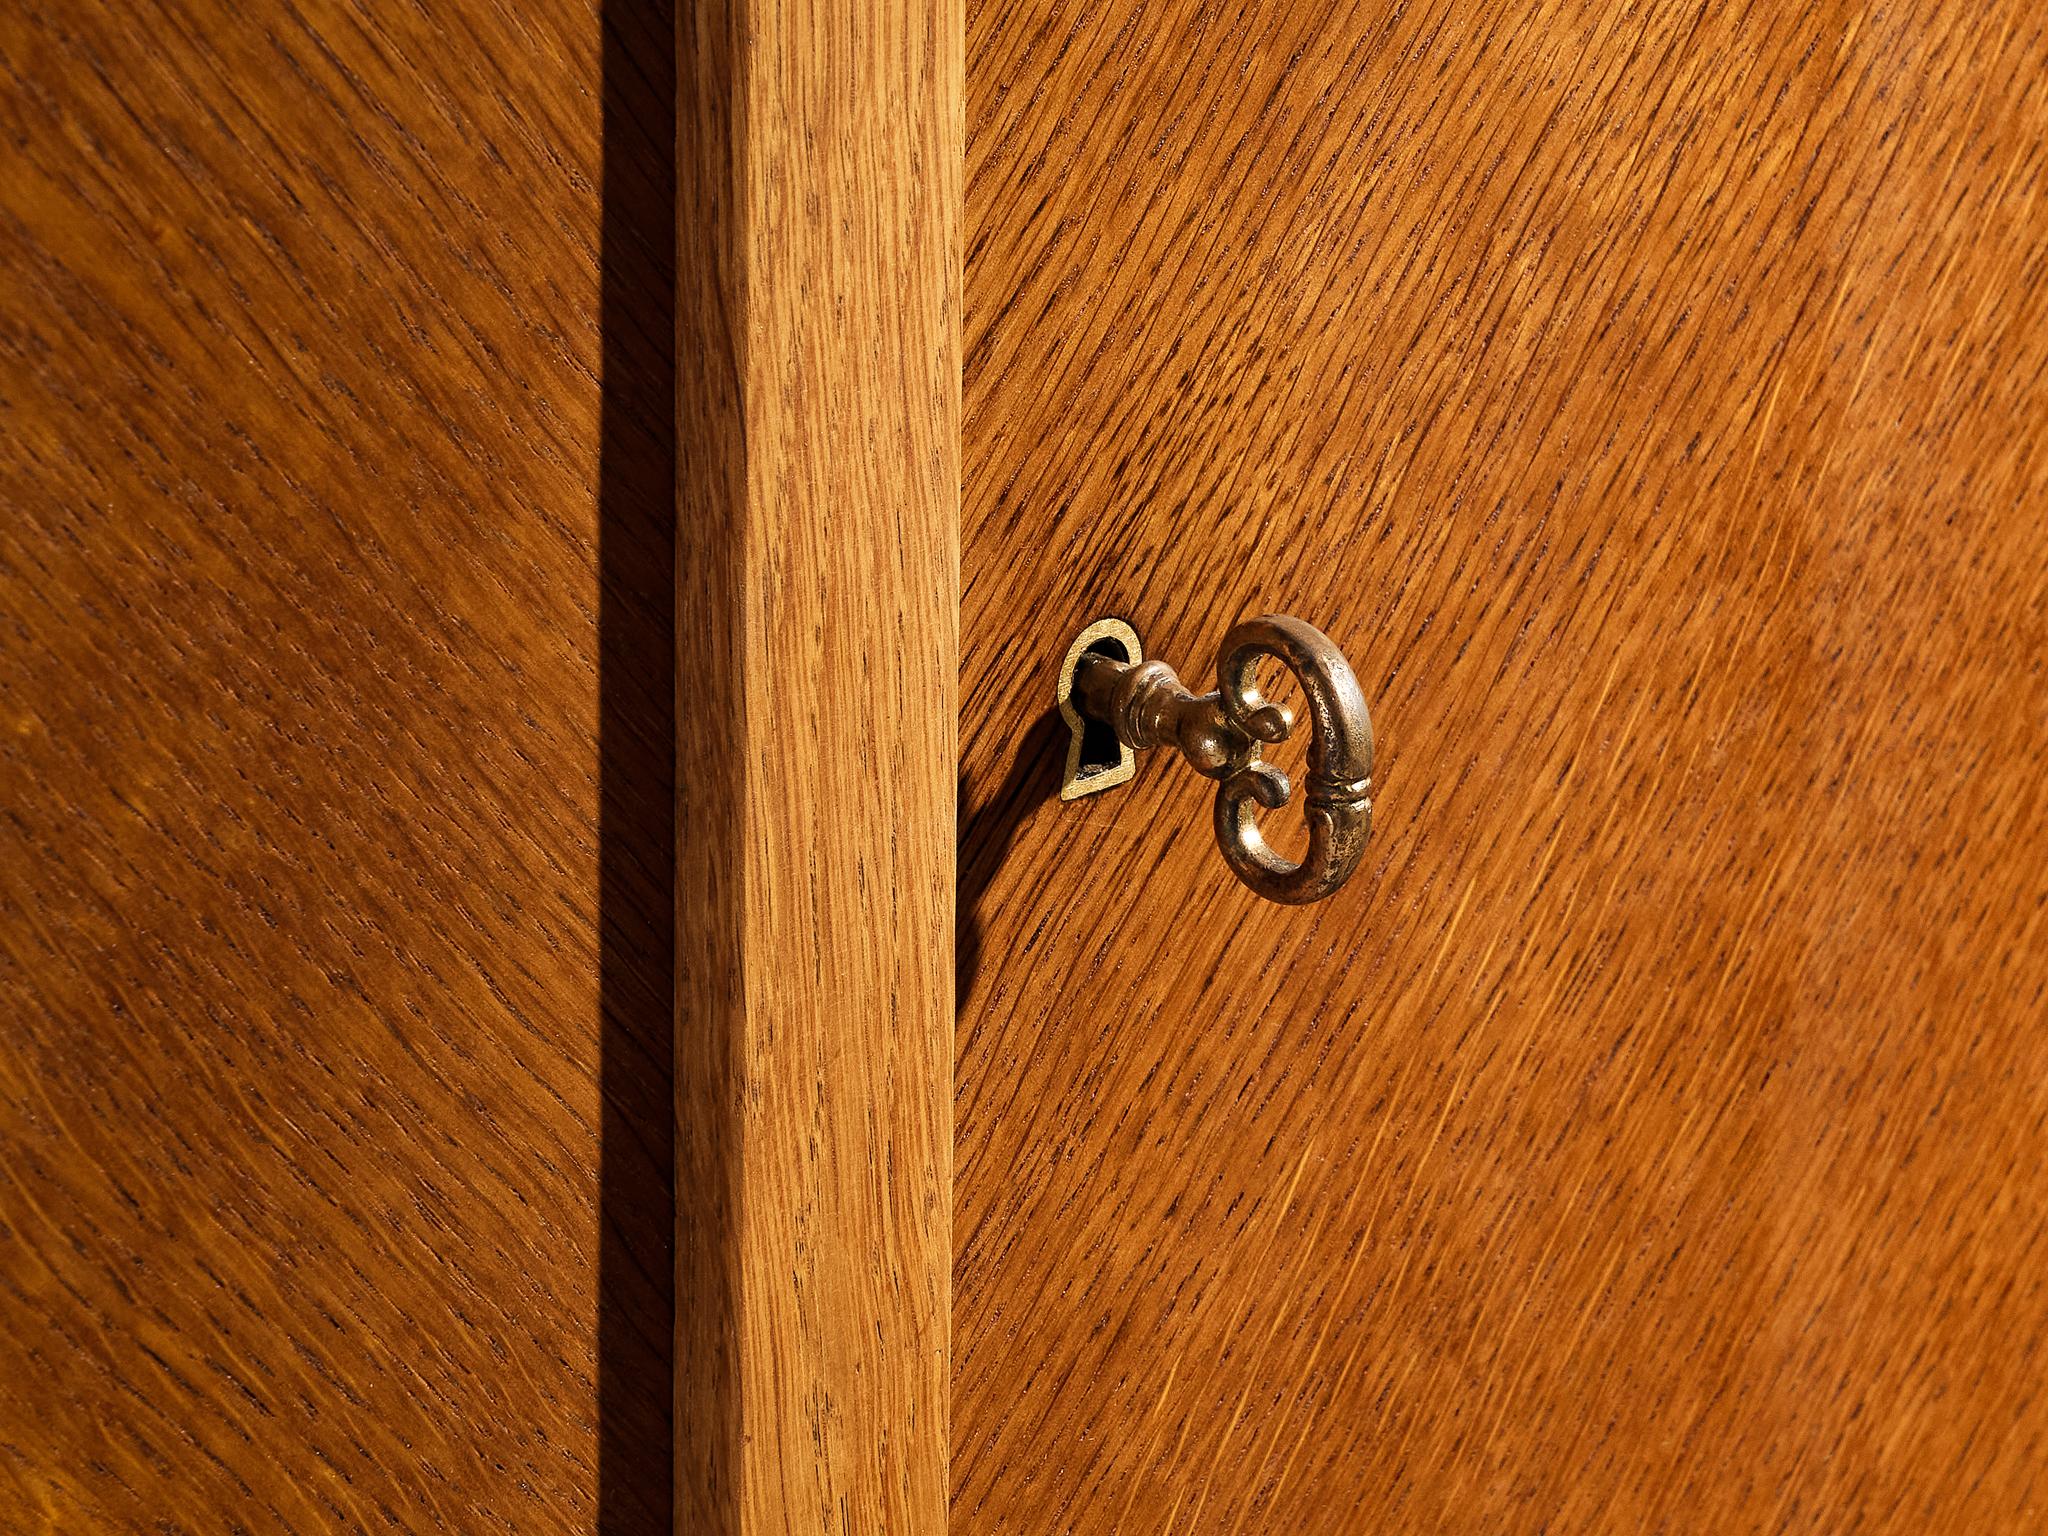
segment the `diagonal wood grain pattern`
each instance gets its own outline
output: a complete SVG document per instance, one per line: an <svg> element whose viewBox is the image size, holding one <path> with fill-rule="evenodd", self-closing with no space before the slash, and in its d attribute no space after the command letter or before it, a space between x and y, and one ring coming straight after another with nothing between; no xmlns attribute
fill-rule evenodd
<svg viewBox="0 0 2048 1536"><path fill-rule="evenodd" d="M2048 17L2031 5L1363 4L987 0L970 8L964 432L962 985L957 1039L955 1532L2038 1531L2048 1520L2043 1281L2048 1099L2041 754L2048 748L2048 380ZM1208 840L1206 785L1164 760L1109 797L1054 804L1059 742L1042 721L1066 638L1105 612L1133 618L1150 650L1201 676L1232 619L1272 609L1325 626L1356 663L1381 732L1378 833L1353 885L1309 911L1265 907L1229 879Z"/></svg>
<svg viewBox="0 0 2048 1536"><path fill-rule="evenodd" d="M8 7L0 28L0 960L0 1528L12 1532L667 1531L668 1507L672 715L672 11L652 4L394 6L72 2Z"/></svg>

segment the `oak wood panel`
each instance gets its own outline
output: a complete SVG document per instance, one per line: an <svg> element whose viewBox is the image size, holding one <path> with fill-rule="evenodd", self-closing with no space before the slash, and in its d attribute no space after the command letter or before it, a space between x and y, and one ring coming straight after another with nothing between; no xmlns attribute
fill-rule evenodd
<svg viewBox="0 0 2048 1536"><path fill-rule="evenodd" d="M2043 1526L2048 932L2043 820L2048 261L2048 18L2030 5L1360 4L987 0L970 7L964 402L962 966L957 1089L953 1528L958 1532L2037 1530ZM1113 795L1059 806L1049 693L1068 636L1112 612L1193 677L1233 619L1289 611L1327 628L1356 664L1379 726L1378 829L1358 878L1318 908L1280 910L1235 885L1210 844L1205 783L1162 760Z"/></svg>
<svg viewBox="0 0 2048 1536"><path fill-rule="evenodd" d="M0 1527L10 1531L658 1531L669 1526L673 436L673 12L656 4L394 6L73 0L6 8L0 34L0 962Z"/></svg>
<svg viewBox="0 0 2048 1536"><path fill-rule="evenodd" d="M679 44L678 1165L676 1530L695 1533L937 1533L947 1520L954 811L957 687L962 14L952 0L895 0L849 8L791 0L720 0L686 8Z"/></svg>

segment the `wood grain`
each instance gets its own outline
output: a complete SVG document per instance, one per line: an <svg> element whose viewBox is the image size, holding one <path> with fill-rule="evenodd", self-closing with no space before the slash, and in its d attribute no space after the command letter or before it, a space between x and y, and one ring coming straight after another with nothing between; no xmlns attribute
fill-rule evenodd
<svg viewBox="0 0 2048 1536"><path fill-rule="evenodd" d="M0 29L0 941L0 1528L12 1532L656 1531L668 1528L673 583L672 11L614 0L542 7L71 1L6 7Z"/></svg>
<svg viewBox="0 0 2048 1536"><path fill-rule="evenodd" d="M953 1527L956 1532L2037 1531L2048 1522L2043 1224L2048 1224L2048 862L2043 859L2048 466L2047 18L2025 4L1565 5L987 0L970 8L964 433L962 986L958 1048ZM1357 664L1380 731L1377 834L1356 880L1305 912L1266 907L1230 880L1209 841L1205 783L1162 760L1105 798L1053 803L1060 742L1043 720L1066 638L1099 614L1134 619L1150 651L1199 676L1232 619L1275 609L1326 627Z"/></svg>
<svg viewBox="0 0 2048 1536"><path fill-rule="evenodd" d="M679 45L679 689L677 1531L694 1533L938 1532L946 1521L954 821L957 703L961 14L951 0L894 0L849 9L795 0L718 0L687 9Z"/></svg>

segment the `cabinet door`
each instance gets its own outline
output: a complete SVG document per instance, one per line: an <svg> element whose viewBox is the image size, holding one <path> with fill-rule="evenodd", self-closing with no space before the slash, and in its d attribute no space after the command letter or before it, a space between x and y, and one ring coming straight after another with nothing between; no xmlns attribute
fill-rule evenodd
<svg viewBox="0 0 2048 1536"><path fill-rule="evenodd" d="M672 14L655 4L236 4L223 0L28 0L0 20L0 1134L0 1528L12 1532L664 1531L669 1528L672 698Z"/></svg>
<svg viewBox="0 0 2048 1536"><path fill-rule="evenodd" d="M2038 1530L2043 1523L2048 934L2042 832L2048 504L2048 34L2025 3L1770 7L1020 0L969 7L967 61L961 876L952 1443L955 1533ZM1121 789L1062 805L1053 669L1084 624L1116 615L1200 687L1231 624L1275 611L1309 619L1350 656L1379 730L1375 829L1357 875L1316 906L1274 906L1230 877L1210 834L1210 784L1158 750Z"/></svg>

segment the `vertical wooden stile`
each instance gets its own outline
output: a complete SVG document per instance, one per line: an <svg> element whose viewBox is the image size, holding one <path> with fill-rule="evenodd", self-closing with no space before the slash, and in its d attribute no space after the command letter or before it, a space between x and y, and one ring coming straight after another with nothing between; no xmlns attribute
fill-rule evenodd
<svg viewBox="0 0 2048 1536"><path fill-rule="evenodd" d="M723 1536L851 1530L936 1536L946 1522L957 637L962 14L955 0L883 0L853 8L753 0L686 4L679 31L678 1065L677 1530Z"/></svg>

